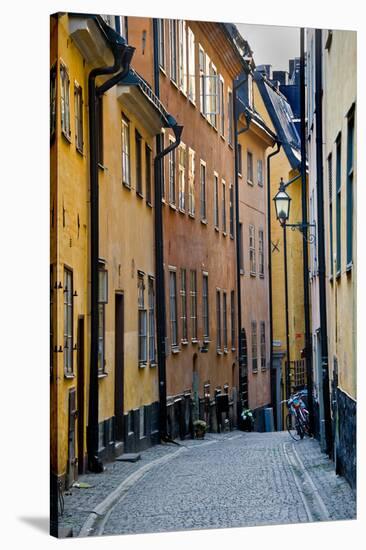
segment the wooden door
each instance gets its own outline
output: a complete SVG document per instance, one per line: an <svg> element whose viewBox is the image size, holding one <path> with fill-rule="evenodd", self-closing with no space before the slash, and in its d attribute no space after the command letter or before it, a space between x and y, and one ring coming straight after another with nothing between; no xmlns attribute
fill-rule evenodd
<svg viewBox="0 0 366 550"><path fill-rule="evenodd" d="M84 456L85 452L84 447L84 437L85 423L84 410L85 388L85 373L84 362L85 358L84 341L84 316L80 316L78 320L77 337L77 406L78 410L77 423L77 444L78 451L77 455L78 459L78 473L81 474L84 472Z"/></svg>
<svg viewBox="0 0 366 550"><path fill-rule="evenodd" d="M115 298L115 401L116 441L123 441L123 417L124 395L124 298L123 293L116 293Z"/></svg>

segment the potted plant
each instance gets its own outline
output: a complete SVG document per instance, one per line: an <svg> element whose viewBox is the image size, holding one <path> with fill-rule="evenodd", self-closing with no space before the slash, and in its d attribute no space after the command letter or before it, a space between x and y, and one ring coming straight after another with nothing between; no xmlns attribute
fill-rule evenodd
<svg viewBox="0 0 366 550"><path fill-rule="evenodd" d="M203 439L207 428L207 425L205 421L201 420L197 420L193 422L194 434L194 438L197 439Z"/></svg>
<svg viewBox="0 0 366 550"><path fill-rule="evenodd" d="M244 409L241 414L241 416L243 420L243 427L244 431L246 431L251 432L253 428L254 423L254 419L252 410L250 409Z"/></svg>

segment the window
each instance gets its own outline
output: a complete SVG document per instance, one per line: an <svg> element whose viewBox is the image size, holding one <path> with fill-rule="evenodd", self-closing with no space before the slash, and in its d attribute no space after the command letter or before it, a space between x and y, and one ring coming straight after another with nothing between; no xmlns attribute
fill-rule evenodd
<svg viewBox="0 0 366 550"><path fill-rule="evenodd" d="M56 128L56 90L57 86L56 85L57 72L56 63L51 67L50 74L50 136L52 139L55 134Z"/></svg>
<svg viewBox="0 0 366 550"><path fill-rule="evenodd" d="M83 152L83 106L82 93L82 89L79 85L75 83L74 88L74 100L75 106L74 104L75 118L75 141L76 147L79 152Z"/></svg>
<svg viewBox="0 0 366 550"><path fill-rule="evenodd" d="M184 212L185 208L185 168L186 154L185 145L181 143L178 149L178 184L179 192L178 201L179 201L178 205L180 210Z"/></svg>
<svg viewBox="0 0 366 550"><path fill-rule="evenodd" d="M233 205L234 199L233 186L234 185L230 184L229 191L229 215L230 237L234 238L234 203Z"/></svg>
<svg viewBox="0 0 366 550"><path fill-rule="evenodd" d="M227 323L227 293L223 291L223 346L225 351L227 351L228 345Z"/></svg>
<svg viewBox="0 0 366 550"><path fill-rule="evenodd" d="M190 100L195 103L196 99L195 78L195 39L194 34L188 26L188 95Z"/></svg>
<svg viewBox="0 0 366 550"><path fill-rule="evenodd" d="M203 288L202 293L203 315L203 339L206 340L209 338L209 307L208 284L208 275L204 273L203 276Z"/></svg>
<svg viewBox="0 0 366 550"><path fill-rule="evenodd" d="M231 146L233 146L233 101L232 92L229 88L228 91L228 141Z"/></svg>
<svg viewBox="0 0 366 550"><path fill-rule="evenodd" d="M225 135L225 109L224 104L225 106L224 87L224 81L222 76L220 75L219 89L220 107L220 133L223 138Z"/></svg>
<svg viewBox="0 0 366 550"><path fill-rule="evenodd" d="M98 97L96 107L97 111L98 129L98 136L97 134L98 142L98 161L99 165L103 166L103 148L104 150L103 143L103 96L99 96L101 97Z"/></svg>
<svg viewBox="0 0 366 550"><path fill-rule="evenodd" d="M265 322L261 320L260 325L260 348L261 358L260 356L261 368L262 370L266 369L266 343L265 326Z"/></svg>
<svg viewBox="0 0 366 550"><path fill-rule="evenodd" d="M217 173L214 173L214 224L215 228L219 229L219 200L218 181L218 177Z"/></svg>
<svg viewBox="0 0 366 550"><path fill-rule="evenodd" d="M199 67L200 89L200 111L205 117L206 107L206 100L205 102L206 94L206 81L205 77L206 73L206 56L204 51L201 45L199 45Z"/></svg>
<svg viewBox="0 0 366 550"><path fill-rule="evenodd" d="M136 129L135 132L135 158L136 166L135 164L136 170L136 193L141 196L143 192L142 187L142 137Z"/></svg>
<svg viewBox="0 0 366 550"><path fill-rule="evenodd" d="M169 25L170 47L170 76L171 80L177 83L177 20L169 20Z"/></svg>
<svg viewBox="0 0 366 550"><path fill-rule="evenodd" d="M130 163L130 129L129 120L122 114L122 180L123 184L129 187L131 186Z"/></svg>
<svg viewBox="0 0 366 550"><path fill-rule="evenodd" d="M188 342L187 325L187 303L186 280L186 269L180 269L181 281L181 286L180 290L181 302L181 312L182 332L182 342Z"/></svg>
<svg viewBox="0 0 366 550"><path fill-rule="evenodd" d="M156 362L156 356L155 333L155 301L154 280L151 276L148 279L148 301L149 313L148 320L149 342L149 361L150 365L154 365Z"/></svg>
<svg viewBox="0 0 366 550"><path fill-rule="evenodd" d="M330 276L333 277L334 273L333 245L333 177L332 156L331 152L328 157L327 163L328 167L328 175L329 197L329 239L330 271Z"/></svg>
<svg viewBox="0 0 366 550"><path fill-rule="evenodd" d="M259 264L258 269L259 267L259 275L264 278L264 233L262 229L261 228L258 232L258 253L259 259L258 257Z"/></svg>
<svg viewBox="0 0 366 550"><path fill-rule="evenodd" d="M352 265L353 257L353 181L354 175L353 171L354 157L354 110L352 107L350 114L348 115L347 132L347 203L346 207L347 217L346 231L347 235L346 243L347 249L347 269Z"/></svg>
<svg viewBox="0 0 366 550"><path fill-rule="evenodd" d="M105 305L108 301L108 280L107 271L104 267L104 264L100 264L98 274L99 278L98 299L98 371L100 374L105 372Z"/></svg>
<svg viewBox="0 0 366 550"><path fill-rule="evenodd" d="M138 272L138 360L139 364L146 364L147 360L147 311L145 307L145 288L144 275L142 272Z"/></svg>
<svg viewBox="0 0 366 550"><path fill-rule="evenodd" d="M216 292L216 338L217 344L216 346L218 351L221 351L222 342L222 338L221 331L222 331L221 324L221 299L220 290L217 289Z"/></svg>
<svg viewBox="0 0 366 550"><path fill-rule="evenodd" d="M161 160L161 194L162 200L166 201L165 200L166 196L165 185L165 175L166 177L165 170L165 155ZM162 151L165 147L165 131L166 130L162 129L161 133L158 137L158 151Z"/></svg>
<svg viewBox="0 0 366 550"><path fill-rule="evenodd" d="M168 166L169 174L169 202L174 205L176 204L176 182L175 184L176 176L176 148L169 152L169 162ZM173 143L175 140L169 136L170 143Z"/></svg>
<svg viewBox="0 0 366 550"><path fill-rule="evenodd" d="M179 20L179 87L184 94L187 95L187 42L186 22L183 20Z"/></svg>
<svg viewBox="0 0 366 550"><path fill-rule="evenodd" d="M207 79L208 83L206 89L206 104L207 110L206 114L211 125L217 128L217 117L219 106L219 90L218 77L216 68L206 55L206 71L209 66L209 71Z"/></svg>
<svg viewBox="0 0 366 550"><path fill-rule="evenodd" d="M244 241L243 240L243 227L242 223L239 223L239 268L241 273L244 273L244 264L243 245Z"/></svg>
<svg viewBox="0 0 366 550"><path fill-rule="evenodd" d="M258 371L257 358L257 322L252 320L251 325L251 334L252 354L252 369L253 373Z"/></svg>
<svg viewBox="0 0 366 550"><path fill-rule="evenodd" d="M195 270L191 270L190 273L190 310L191 326L191 330L192 340L197 340L197 276Z"/></svg>
<svg viewBox="0 0 366 550"><path fill-rule="evenodd" d="M62 64L60 65L61 85L61 128L62 132L69 141L71 137L70 116L70 82L68 72L65 66Z"/></svg>
<svg viewBox="0 0 366 550"><path fill-rule="evenodd" d="M201 159L200 164L200 215L202 220L205 221L206 219L206 164Z"/></svg>
<svg viewBox="0 0 366 550"><path fill-rule="evenodd" d="M259 186L263 187L264 183L263 176L263 163L261 159L258 159L257 162L257 181Z"/></svg>
<svg viewBox="0 0 366 550"><path fill-rule="evenodd" d="M188 153L188 182L189 202L188 206L189 212L193 217L195 214L195 152L189 148Z"/></svg>
<svg viewBox="0 0 366 550"><path fill-rule="evenodd" d="M250 270L250 274L255 276L256 272L256 268L255 247L255 229L253 225L249 225L249 250Z"/></svg>
<svg viewBox="0 0 366 550"><path fill-rule="evenodd" d="M247 182L251 184L253 184L253 156L251 152L249 150L247 153Z"/></svg>
<svg viewBox="0 0 366 550"><path fill-rule="evenodd" d="M146 200L149 205L151 205L152 201L151 190L151 175L152 171L151 168L152 156L152 152L150 148L146 143L145 146L145 169L146 191Z"/></svg>
<svg viewBox="0 0 366 550"><path fill-rule="evenodd" d="M242 148L241 144L238 143L237 147L238 163L238 173L241 177L242 173Z"/></svg>
<svg viewBox="0 0 366 550"><path fill-rule="evenodd" d="M64 348L63 352L64 360L64 372L67 376L73 374L73 274L71 270L64 268Z"/></svg>
<svg viewBox="0 0 366 550"><path fill-rule="evenodd" d="M338 276L341 270L341 135L340 133L336 141L336 270Z"/></svg>
<svg viewBox="0 0 366 550"><path fill-rule="evenodd" d="M164 19L158 19L158 25L159 47L159 64L162 69L165 69L165 61L166 57L165 46L165 24Z"/></svg>
<svg viewBox="0 0 366 550"><path fill-rule="evenodd" d="M127 16L115 16L115 28L116 32L120 34L128 43L128 31Z"/></svg>
<svg viewBox="0 0 366 550"><path fill-rule="evenodd" d="M235 349L235 342L236 338L235 333L235 294L234 290L232 291L231 292L231 311L230 309L231 317L231 343L232 349Z"/></svg>
<svg viewBox="0 0 366 550"><path fill-rule="evenodd" d="M248 103L249 107L253 108L253 78L251 74L248 74L247 78L248 90Z"/></svg>
<svg viewBox="0 0 366 550"><path fill-rule="evenodd" d="M222 180L222 229L225 234L226 234L226 228L227 230L226 223L226 184L224 180Z"/></svg>
<svg viewBox="0 0 366 550"><path fill-rule="evenodd" d="M169 279L170 301L170 317L171 339L171 347L178 347L178 338L177 315L177 307L176 284L176 271L171 270L169 273Z"/></svg>

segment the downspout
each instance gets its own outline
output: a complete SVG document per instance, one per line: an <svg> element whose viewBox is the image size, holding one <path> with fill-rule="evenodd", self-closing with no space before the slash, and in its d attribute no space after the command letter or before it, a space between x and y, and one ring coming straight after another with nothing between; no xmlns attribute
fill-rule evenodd
<svg viewBox="0 0 366 550"><path fill-rule="evenodd" d="M90 261L91 283L91 333L90 366L89 401L87 442L88 454L88 467L91 472L102 472L102 465L98 455L98 425L99 413L98 368L98 295L99 225L98 144L99 131L97 117L97 97L101 95L127 74L134 49L121 44L113 46L114 65L109 67L100 67L91 70L88 79L89 113L90 181ZM108 81L97 89L95 81L98 76L113 74L122 69Z"/></svg>
<svg viewBox="0 0 366 550"><path fill-rule="evenodd" d="M286 399L289 399L290 395L290 354L289 331L289 308L288 285L288 274L287 265L288 267L287 258L287 231L285 223L283 226L284 248L284 265L285 287L285 303L286 337L287 365L285 369L286 389Z"/></svg>
<svg viewBox="0 0 366 550"><path fill-rule="evenodd" d="M315 97L316 119L316 154L317 178L316 182L317 194L317 222L318 228L319 288L320 330L321 339L322 365L322 383L326 448L327 455L331 456L332 452L332 441L330 411L329 378L328 359L327 324L326 299L325 270L325 253L324 230L324 199L323 195L324 191L323 172L323 132L322 119L323 115L322 108L322 31L316 28L315 33L315 52L316 56L315 75Z"/></svg>
<svg viewBox="0 0 366 550"><path fill-rule="evenodd" d="M274 422L277 430L278 424L276 400L275 383L273 383L273 379L276 375L276 374L273 368L273 308L272 285L272 261L271 238L271 189L270 166L271 158L280 152L281 144L278 140L277 142L276 142L278 148L267 156L267 244L268 266L268 279L269 301L270 338L270 362L271 376L270 374L271 382L271 396L272 406L274 413Z"/></svg>
<svg viewBox="0 0 366 550"><path fill-rule="evenodd" d="M157 321L157 348L159 383L159 417L160 437L164 440L170 440L167 431L167 400L166 377L166 315L165 292L164 269L164 251L163 230L162 207L162 172L161 161L163 157L178 147L180 143L183 126L176 124L172 126L176 141L172 143L165 149L157 154L154 160L154 182L155 191L154 195L155 205L155 254L156 276L156 299Z"/></svg>
<svg viewBox="0 0 366 550"><path fill-rule="evenodd" d="M307 240L303 237L303 276L304 298L305 336L305 351L307 378L308 402L310 432L314 434L314 418L313 395L312 348L310 326L310 311L309 288L308 248ZM307 194L306 171L306 132L305 109L305 62L304 58L305 42L304 28L300 28L300 105L301 127L301 172L302 184L301 188L302 194L302 223L307 225Z"/></svg>
<svg viewBox="0 0 366 550"><path fill-rule="evenodd" d="M162 172L162 166L161 159L179 146L183 129L183 126L177 124L173 117L170 126L173 130L176 141L163 150L162 134L156 135L156 149L157 153L154 162L154 189L155 211L155 256L156 278L156 307L158 374L159 378L159 429L161 439L165 441L171 441L167 431L167 399L166 376L166 313L165 290L164 265L164 245L163 224L162 201L162 184L164 176ZM159 78L160 74L159 63L159 42L158 19L153 18L153 53L154 75L154 92L156 97L160 98L160 82Z"/></svg>
<svg viewBox="0 0 366 550"><path fill-rule="evenodd" d="M240 264L240 250L243 244L240 238L240 225L239 202L239 179L238 174L239 170L238 147L238 135L244 133L249 129L250 121L249 116L246 116L247 123L245 127L238 131L237 90L247 82L247 73L243 79L233 81L233 107L234 129L234 163L235 203L235 220L236 242L236 270L237 292L237 309L238 331L238 346L239 368L239 399L237 404L238 408L238 427L241 422L242 396L240 391L242 386L242 372L244 368L243 343L241 335L242 327L241 302L241 287Z"/></svg>

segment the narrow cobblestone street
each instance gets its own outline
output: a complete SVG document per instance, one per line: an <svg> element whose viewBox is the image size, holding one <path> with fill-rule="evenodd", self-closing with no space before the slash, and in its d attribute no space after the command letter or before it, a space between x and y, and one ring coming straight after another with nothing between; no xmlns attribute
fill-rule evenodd
<svg viewBox="0 0 366 550"><path fill-rule="evenodd" d="M184 441L180 447L173 445L159 445L143 453L141 460L133 464L116 462L107 466L106 471L99 475L83 476L82 480L92 485L90 489L73 488L65 498L65 512L61 523L64 527L72 523L74 527L73 536L126 534L214 528L235 527L317 521L354 519L356 514L355 496L344 478L335 475L333 464L320 451L318 442L310 438L294 443L286 432L272 433L246 433L234 431L222 434L207 434L204 441L193 440Z"/></svg>

